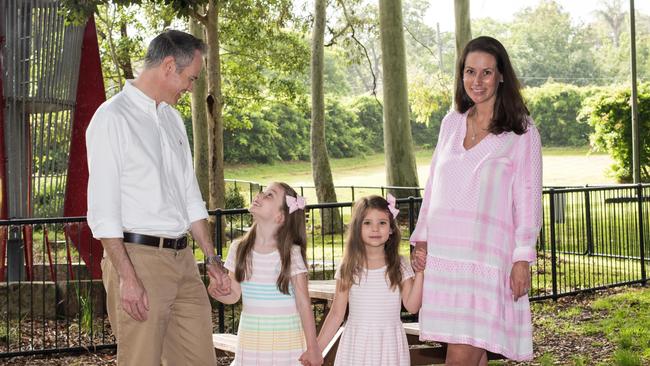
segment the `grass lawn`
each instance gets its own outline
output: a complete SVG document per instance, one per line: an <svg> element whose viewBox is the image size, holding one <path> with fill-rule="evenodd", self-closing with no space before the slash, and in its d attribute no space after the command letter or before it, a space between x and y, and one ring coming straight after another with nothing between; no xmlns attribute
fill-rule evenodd
<svg viewBox="0 0 650 366"><path fill-rule="evenodd" d="M607 176L607 169L612 164L612 160L608 155L591 153L585 148L543 148L544 186L573 186L605 184L611 184L615 183L614 179ZM284 181L295 187L300 186L313 186L310 162L283 162L270 165L257 164L247 165L228 165L225 169L226 178L252 181L267 184L273 181ZM380 186L386 184L385 160L383 154L374 154L362 157L335 159L330 160L335 186ZM416 157L420 186L424 185L428 176L428 169L432 153L431 150L419 149L416 153ZM340 189L338 193L339 201L350 200L352 195L346 190ZM312 189L304 192L310 202L315 202L315 195ZM356 192L356 196L377 192L367 191Z"/></svg>
<svg viewBox="0 0 650 366"><path fill-rule="evenodd" d="M641 366L650 364L650 289L642 287L614 289L562 299L557 302L547 301L532 304L534 335L535 361L523 365L572 365L576 366L589 365ZM514 364L497 362L490 365Z"/></svg>

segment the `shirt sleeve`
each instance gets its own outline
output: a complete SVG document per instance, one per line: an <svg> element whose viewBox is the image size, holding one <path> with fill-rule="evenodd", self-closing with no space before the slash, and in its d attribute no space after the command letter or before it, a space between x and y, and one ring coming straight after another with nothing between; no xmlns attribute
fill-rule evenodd
<svg viewBox="0 0 650 366"><path fill-rule="evenodd" d="M239 242L233 242L228 252L228 254L224 264L224 266L228 271L233 272L235 271L236 265L236 255Z"/></svg>
<svg viewBox="0 0 650 366"><path fill-rule="evenodd" d="M402 281L404 281L411 278L415 276L415 274L408 260L402 256L400 256L401 265L402 277Z"/></svg>
<svg viewBox="0 0 650 366"><path fill-rule="evenodd" d="M302 256L300 246L294 245L291 251L291 274L290 272L291 277L299 274L308 272L305 261Z"/></svg>
<svg viewBox="0 0 650 366"><path fill-rule="evenodd" d="M427 218L434 175L435 168L437 161L438 152L443 146L445 139L445 129L444 127L447 116L442 121L437 144L432 157L429 170L429 175L425 186L423 199L421 204L417 222L414 230L409 239L411 245L415 245L416 242L427 241L428 231Z"/></svg>
<svg viewBox="0 0 650 366"><path fill-rule="evenodd" d="M174 115L182 131L185 142L185 158L187 166L185 179L186 197L186 210L189 220L191 223L208 218L208 213L206 209L206 205L199 188L198 183L193 165L193 160L187 136L183 122L178 111L173 110Z"/></svg>
<svg viewBox="0 0 650 366"><path fill-rule="evenodd" d="M542 165L541 142L538 130L531 124L528 130L522 137L520 152L517 157L516 167L513 190L513 205L515 232L515 247L512 257L512 262L527 261L533 264L536 260L536 251L535 246L542 222Z"/></svg>
<svg viewBox="0 0 650 366"><path fill-rule="evenodd" d="M125 141L127 137L120 133L120 121L112 116L106 108L100 108L93 117L86 133L86 145L89 175L87 191L87 221L95 239L107 238L123 238L123 228L121 206L121 175L123 164L123 154L129 142Z"/></svg>

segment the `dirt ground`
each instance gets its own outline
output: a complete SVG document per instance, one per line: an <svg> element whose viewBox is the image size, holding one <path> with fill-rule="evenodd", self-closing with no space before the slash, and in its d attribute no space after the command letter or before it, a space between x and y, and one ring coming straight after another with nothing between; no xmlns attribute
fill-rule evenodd
<svg viewBox="0 0 650 366"><path fill-rule="evenodd" d="M615 345L602 337L589 337L584 335L578 336L567 333L559 334L553 330L541 325L545 323L548 324L549 318L555 317L565 309L576 306L585 305L598 298L627 290L624 288L619 288L563 298L554 303L549 299L548 303L552 306L544 307L543 311L533 312L535 360L545 354L552 354L555 360L565 360L567 364L571 364L572 357L576 355L589 355L590 362L596 362L608 359L616 349ZM0 359L0 365L25 366L58 365L65 366L116 365L116 359L114 350L105 350L100 352L69 355L59 355L20 357L5 359ZM525 363L506 362L505 365L518 365L527 366L539 365L539 360ZM229 365L232 358L219 358L217 365L222 366ZM586 312L581 315L587 321L591 315Z"/></svg>

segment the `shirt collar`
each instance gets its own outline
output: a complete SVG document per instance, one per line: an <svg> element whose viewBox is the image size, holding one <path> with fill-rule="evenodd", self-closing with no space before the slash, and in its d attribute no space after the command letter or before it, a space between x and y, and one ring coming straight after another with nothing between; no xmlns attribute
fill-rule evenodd
<svg viewBox="0 0 650 366"><path fill-rule="evenodd" d="M129 79L124 83L123 91L128 97L136 102L136 105L141 105L146 111L151 107L156 111L156 101L147 95L141 90L136 87L132 84L133 79ZM168 106L167 102L161 101L158 106L159 110Z"/></svg>

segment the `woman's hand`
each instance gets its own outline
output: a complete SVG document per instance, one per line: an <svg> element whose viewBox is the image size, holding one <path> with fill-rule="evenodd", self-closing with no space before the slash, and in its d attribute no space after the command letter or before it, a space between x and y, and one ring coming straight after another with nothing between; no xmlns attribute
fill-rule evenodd
<svg viewBox="0 0 650 366"><path fill-rule="evenodd" d="M426 261L427 251L426 242L416 242L415 248L411 254L411 266L415 272L423 272L426 266Z"/></svg>
<svg viewBox="0 0 650 366"><path fill-rule="evenodd" d="M514 300L517 301L520 297L524 296L529 292L531 284L530 272L529 263L526 261L518 261L513 264L510 276L510 284L513 295Z"/></svg>

